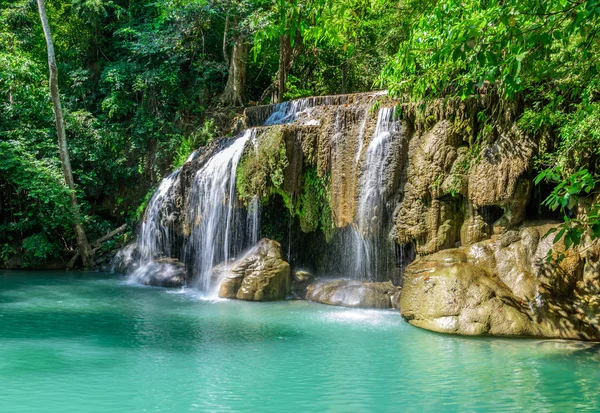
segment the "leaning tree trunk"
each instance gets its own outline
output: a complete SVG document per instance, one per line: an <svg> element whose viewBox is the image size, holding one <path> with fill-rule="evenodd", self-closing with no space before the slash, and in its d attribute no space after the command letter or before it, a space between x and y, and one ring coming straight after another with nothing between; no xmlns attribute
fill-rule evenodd
<svg viewBox="0 0 600 413"><path fill-rule="evenodd" d="M63 170L64 177L69 190L70 202L73 212L73 225L76 236L79 251L84 267L89 268L93 263L92 252L84 229L82 225L79 207L77 200L67 144L64 119L58 89L58 73L55 56L52 38L45 7L44 0L37 0L39 12L47 46L49 70L49 84L55 117L58 140L58 147Z"/></svg>
<svg viewBox="0 0 600 413"><path fill-rule="evenodd" d="M286 89L286 85L288 74L290 68L292 47L291 46L290 36L286 35L280 36L279 55L279 67L276 80L276 86L273 90L272 101L275 103L279 103L283 102Z"/></svg>
<svg viewBox="0 0 600 413"><path fill-rule="evenodd" d="M224 91L219 100L221 105L226 106L243 106L244 100L248 52L248 44L245 37L242 36L237 38L234 44L231 56L227 83Z"/></svg>

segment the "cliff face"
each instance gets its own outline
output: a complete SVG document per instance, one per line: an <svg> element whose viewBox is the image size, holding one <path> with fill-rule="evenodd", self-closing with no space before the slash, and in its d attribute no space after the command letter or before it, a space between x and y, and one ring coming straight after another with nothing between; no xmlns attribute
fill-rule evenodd
<svg viewBox="0 0 600 413"><path fill-rule="evenodd" d="M174 256L187 265L189 282L203 289L210 289L212 267L239 255L263 236L280 241L283 255L295 269L308 269L318 276L339 276L365 282L392 280L396 285L405 283L401 301L402 315L415 325L439 331L469 334L533 335L572 338L599 338L598 330L594 326L596 303L586 306L586 315L567 329L565 322L575 319L579 306L566 308L576 285L579 303L592 298L598 279L595 255L579 254L560 264L541 264L552 245L543 236L549 227L525 222L543 218L537 210L531 184L531 164L539 143L519 130L515 123L520 107L503 107L491 97L433 102L425 106L402 104L381 93L308 98L277 105L248 108L237 126L240 133L236 138L221 139L190 158L160 198L153 198L143 226L155 229L142 232L143 256ZM396 295L392 287L385 286L387 296Z"/></svg>
<svg viewBox="0 0 600 413"><path fill-rule="evenodd" d="M440 250L487 239L493 234L517 227L526 219L526 208L531 196L529 167L537 148L537 142L519 131L514 122L517 108L500 108L488 98L468 102L450 101L423 109L417 106L400 104L384 95L352 95L308 100L299 107L307 107L284 132L287 156L291 161L286 174L285 189L293 198L302 192L302 169L315 167L320 177L328 177L330 203L333 226L337 229L358 225L364 214L381 225L369 225L377 230L384 227L386 233L373 234L398 249L403 249L422 254L430 254ZM379 166L368 163L369 146L377 136L378 115L387 108L392 108L395 123L383 156L377 179L369 181L369 171ZM360 210L361 199L370 184L378 186L379 205L369 205L377 210ZM275 110L275 106L246 109L247 123L264 118ZM495 116L490 127L478 127L478 117Z"/></svg>

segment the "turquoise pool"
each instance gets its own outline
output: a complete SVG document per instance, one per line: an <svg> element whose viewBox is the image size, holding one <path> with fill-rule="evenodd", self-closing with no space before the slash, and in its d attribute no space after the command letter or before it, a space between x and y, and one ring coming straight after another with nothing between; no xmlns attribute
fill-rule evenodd
<svg viewBox="0 0 600 413"><path fill-rule="evenodd" d="M404 322L396 311L352 310L299 301L253 303L234 301L203 302L190 290L170 290L130 285L121 277L95 273L0 272L0 412L402 412L481 412L524 411L533 412L600 411L600 346L577 342L503 339L476 339L440 335L417 329Z"/></svg>

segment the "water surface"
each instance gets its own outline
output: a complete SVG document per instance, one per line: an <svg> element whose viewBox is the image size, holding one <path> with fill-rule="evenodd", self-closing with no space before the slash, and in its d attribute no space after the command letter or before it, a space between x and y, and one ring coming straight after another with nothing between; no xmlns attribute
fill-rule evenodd
<svg viewBox="0 0 600 413"><path fill-rule="evenodd" d="M235 301L202 302L193 292L128 285L122 278L94 273L0 272L0 412L288 412L470 412L529 411L533 412L600 411L600 347L579 342L496 339L473 339L434 334L413 327L404 322L396 311L353 310L304 302L251 303Z"/></svg>

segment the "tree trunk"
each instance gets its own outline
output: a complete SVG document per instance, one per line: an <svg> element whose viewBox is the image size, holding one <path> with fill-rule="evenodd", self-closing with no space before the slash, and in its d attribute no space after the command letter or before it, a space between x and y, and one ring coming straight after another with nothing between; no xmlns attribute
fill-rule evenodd
<svg viewBox="0 0 600 413"><path fill-rule="evenodd" d="M230 64L227 47L228 38L228 35L229 17L226 17L224 29L223 42L222 49L223 47L223 55L226 65L229 66Z"/></svg>
<svg viewBox="0 0 600 413"><path fill-rule="evenodd" d="M248 51L248 44L244 36L239 36L235 41L231 56L227 83L224 91L219 100L221 105L226 106L243 106L244 100Z"/></svg>
<svg viewBox="0 0 600 413"><path fill-rule="evenodd" d="M81 256L84 267L88 268L93 265L93 261L92 252L84 229L82 225L79 207L77 200L67 144L64 119L58 89L58 73L55 56L52 38L45 7L44 0L37 0L38 7L47 46L49 70L49 83L56 123L56 127L58 139L58 147L64 175L66 183L69 189L70 202L73 212L73 225L76 236L78 248Z"/></svg>
<svg viewBox="0 0 600 413"><path fill-rule="evenodd" d="M279 67L276 80L276 88L274 88L272 98L273 103L279 103L283 102L286 89L287 78L290 67L292 46L291 48L290 36L286 35L280 36L279 55Z"/></svg>

